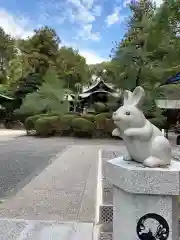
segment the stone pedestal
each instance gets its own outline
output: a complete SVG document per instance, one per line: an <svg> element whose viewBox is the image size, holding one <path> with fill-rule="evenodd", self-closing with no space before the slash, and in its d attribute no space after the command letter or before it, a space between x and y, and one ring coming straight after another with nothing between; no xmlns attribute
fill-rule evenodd
<svg viewBox="0 0 180 240"><path fill-rule="evenodd" d="M134 162L130 162L124 161L122 157L120 157L107 162L105 173L107 178L110 180L113 185L113 240L167 240L179 240L179 223L178 218L180 215L178 203L178 198L180 191L180 162L172 161L171 166L164 168L146 168L141 164Z"/></svg>

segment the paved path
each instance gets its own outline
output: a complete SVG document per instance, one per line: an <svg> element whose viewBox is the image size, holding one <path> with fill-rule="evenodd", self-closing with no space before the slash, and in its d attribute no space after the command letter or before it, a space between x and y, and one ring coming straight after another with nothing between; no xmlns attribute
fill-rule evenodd
<svg viewBox="0 0 180 240"><path fill-rule="evenodd" d="M37 175L46 167L56 159L56 154L63 152L68 146L80 145L97 146L100 148L103 146L105 147L110 143L106 140L89 140L70 138L45 138L23 137L16 137L18 138L10 139L7 141L0 141L0 150L1 154L0 161L0 199L3 199L12 195L13 195L30 181ZM112 141L112 144L117 146L118 142Z"/></svg>
<svg viewBox="0 0 180 240"><path fill-rule="evenodd" d="M79 221L93 222L94 219L95 205L96 184L98 151L99 147L83 146L72 146L58 157L54 162L43 171L40 175L35 178L13 197L5 201L5 203L0 205L0 217L18 218L38 220L56 220Z"/></svg>
<svg viewBox="0 0 180 240"><path fill-rule="evenodd" d="M1 151L0 158L0 198L3 199L10 196L15 193L24 186L43 170L49 164L54 161L56 154L62 151L66 148L66 145L60 144L56 141L50 141L38 139L29 139L26 137L22 137L12 140L5 141L0 141L0 153Z"/></svg>
<svg viewBox="0 0 180 240"><path fill-rule="evenodd" d="M122 141L108 140L80 140L72 138L50 138L42 139L30 137L23 137L15 138L20 135L8 135L12 137L3 137L0 132L0 150L1 154L0 165L0 197L8 197L0 206L0 240L51 240L61 239L64 240L92 240L93 225L95 212L95 205L98 155L99 149L105 150L103 158L107 159L116 155L112 151L124 153L124 147Z"/></svg>
<svg viewBox="0 0 180 240"><path fill-rule="evenodd" d="M0 206L0 239L5 240L13 239L14 240L44 240L48 239L57 240L55 239L71 240L92 239L93 226L95 211L95 205L97 178L97 166L99 149L117 148L120 142L112 141L110 146L109 141L87 140L80 140L68 138L57 138L43 139L27 137L22 137L4 142L0 142L0 150L3 154L0 163L2 166L2 174L4 177L4 185L8 185L11 190L13 185L16 190L10 195L6 188L1 192L7 194L8 198ZM16 183L19 178L20 184Z"/></svg>
<svg viewBox="0 0 180 240"><path fill-rule="evenodd" d="M71 222L67 223L47 221L31 221L33 220L27 221L23 220L5 219L0 219L0 239L3 240L92 240L93 238L93 224L91 223L79 223Z"/></svg>

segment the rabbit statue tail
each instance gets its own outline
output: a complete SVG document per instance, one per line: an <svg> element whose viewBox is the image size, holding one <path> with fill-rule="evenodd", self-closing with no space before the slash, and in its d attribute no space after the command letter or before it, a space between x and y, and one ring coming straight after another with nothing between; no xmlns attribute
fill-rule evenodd
<svg viewBox="0 0 180 240"><path fill-rule="evenodd" d="M143 164L148 167L155 167L166 166L170 164L172 155L171 148L171 146L168 140L163 136L156 136L152 142L151 155L147 158L145 159Z"/></svg>

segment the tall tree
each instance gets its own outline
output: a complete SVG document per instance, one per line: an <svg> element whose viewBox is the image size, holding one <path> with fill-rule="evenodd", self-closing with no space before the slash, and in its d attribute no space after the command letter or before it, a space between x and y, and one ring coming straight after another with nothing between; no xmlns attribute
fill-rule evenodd
<svg viewBox="0 0 180 240"><path fill-rule="evenodd" d="M27 76L28 73L32 72L32 69L28 62L28 60L25 54L16 54L9 62L8 66L7 67L7 85L8 85L10 90L13 91L18 85L21 79Z"/></svg>
<svg viewBox="0 0 180 240"><path fill-rule="evenodd" d="M128 30L123 39L117 46L115 50L112 62L116 67L116 71L118 72L119 78L116 83L120 88L133 90L138 84L144 87L146 92L146 102L144 106L144 110L146 115L154 119L162 119L161 111L158 111L155 104L155 100L161 93L159 86L162 82L165 74L165 70L166 62L164 61L168 54L170 54L170 50L161 47L170 44L170 38L166 36L168 30L159 32L157 28L161 29L160 24L158 25L160 19L158 21L159 16L158 15L160 11L155 11L155 7L150 0L141 0L139 1L135 1L130 4L130 8L132 12L132 14L128 22ZM164 34L161 36L162 32Z"/></svg>
<svg viewBox="0 0 180 240"><path fill-rule="evenodd" d="M114 64L121 69L120 79L119 83L123 83L125 88L129 88L132 89L136 86L142 84L145 73L150 72L151 67L148 60L149 53L147 48L149 36L149 31L151 27L154 10L154 6L150 0L141 0L130 3L130 7L132 14L128 22L128 30L124 37L124 39L119 43L115 49L113 60Z"/></svg>
<svg viewBox="0 0 180 240"><path fill-rule="evenodd" d="M75 50L73 48L61 47L58 54L57 61L57 70L59 75L61 79L64 79L65 83L65 87L73 90L76 91L75 84L77 83L84 84L88 81L90 77L90 73L89 68L84 57L83 57Z"/></svg>
<svg viewBox="0 0 180 240"><path fill-rule="evenodd" d="M10 60L13 56L15 54L14 41L11 37L10 35L6 34L2 27L0 27L0 82L2 83L6 81L6 77L7 77L6 73L6 69L8 64Z"/></svg>
<svg viewBox="0 0 180 240"><path fill-rule="evenodd" d="M45 73L49 67L56 64L57 54L58 56L59 45L61 41L54 29L50 28L46 26L34 31L34 35L30 38L27 40L22 40L20 50L27 55L27 56L29 63L32 67L36 73L40 73L45 74Z"/></svg>

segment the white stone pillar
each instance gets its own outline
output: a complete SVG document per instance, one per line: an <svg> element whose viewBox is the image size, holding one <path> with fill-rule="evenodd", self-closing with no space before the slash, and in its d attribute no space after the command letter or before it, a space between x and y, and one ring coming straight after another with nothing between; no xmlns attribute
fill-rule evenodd
<svg viewBox="0 0 180 240"><path fill-rule="evenodd" d="M163 168L149 168L145 167L141 164L131 161L133 162L124 161L122 156L107 162L105 174L108 179L110 180L113 185L113 240L169 240L179 240L179 227L178 218L180 215L178 204L178 198L180 191L180 162L173 161L169 167Z"/></svg>

